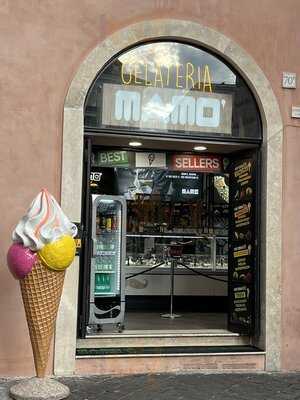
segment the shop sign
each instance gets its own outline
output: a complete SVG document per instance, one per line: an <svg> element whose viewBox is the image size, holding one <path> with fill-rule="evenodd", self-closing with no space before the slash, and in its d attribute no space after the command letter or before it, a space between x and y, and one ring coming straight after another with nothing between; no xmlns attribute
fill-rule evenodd
<svg viewBox="0 0 300 400"><path fill-rule="evenodd" d="M171 81L177 89L181 88L189 90L191 88L208 92L212 92L212 84L211 71L208 65L200 66L190 62L183 64L164 65L144 63L140 59L139 63L130 63L122 62L121 73L121 80L124 85L140 85L165 88L169 86Z"/></svg>
<svg viewBox="0 0 300 400"><path fill-rule="evenodd" d="M127 151L104 151L102 152L98 152L93 154L93 158L92 163L93 166L104 167L128 166L129 166L129 162L128 153Z"/></svg>
<svg viewBox="0 0 300 400"><path fill-rule="evenodd" d="M145 152L140 152L142 153L137 152L135 156L136 157L136 161L135 163L136 167L143 167L141 168L153 167L157 168L158 167L165 168L166 166L166 155L165 153Z"/></svg>
<svg viewBox="0 0 300 400"><path fill-rule="evenodd" d="M212 155L175 155L177 154L171 156L171 168L175 170L195 171L204 172L212 172L216 173L218 172L222 172L222 159L220 156Z"/></svg>
<svg viewBox="0 0 300 400"><path fill-rule="evenodd" d="M109 126L118 126L145 129L163 130L190 131L205 133L219 133L231 135L232 105L232 96L228 94L223 94L206 92L202 92L195 90L171 89L154 87L108 84L103 84L102 124Z"/></svg>

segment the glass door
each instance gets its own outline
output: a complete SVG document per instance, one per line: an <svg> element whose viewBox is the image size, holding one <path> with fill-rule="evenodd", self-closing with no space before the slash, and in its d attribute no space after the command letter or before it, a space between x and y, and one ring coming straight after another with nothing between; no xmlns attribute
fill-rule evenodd
<svg viewBox="0 0 300 400"><path fill-rule="evenodd" d="M123 325L125 304L124 283L124 274L123 270L125 254L126 204L122 196L92 195L92 246L90 268L91 268L90 281L90 307L89 324L119 323Z"/></svg>

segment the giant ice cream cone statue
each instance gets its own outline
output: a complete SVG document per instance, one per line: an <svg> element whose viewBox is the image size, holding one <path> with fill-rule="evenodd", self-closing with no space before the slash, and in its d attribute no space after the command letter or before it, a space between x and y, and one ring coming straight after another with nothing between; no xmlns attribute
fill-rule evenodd
<svg viewBox="0 0 300 400"><path fill-rule="evenodd" d="M67 218L54 198L47 190L43 189L33 201L27 213L20 221L13 232L13 243L8 252L7 259L9 268L13 274L20 282L21 290L33 352L37 377L41 378L45 377L49 354L51 340L53 335L56 318L62 292L66 268L72 263L75 255L76 246L73 238L77 232L76 226Z"/></svg>

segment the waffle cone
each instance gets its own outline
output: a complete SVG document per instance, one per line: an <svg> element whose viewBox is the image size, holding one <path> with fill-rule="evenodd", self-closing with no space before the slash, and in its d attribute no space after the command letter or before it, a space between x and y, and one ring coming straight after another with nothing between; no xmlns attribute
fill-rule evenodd
<svg viewBox="0 0 300 400"><path fill-rule="evenodd" d="M34 266L31 272L24 279L20 281L21 290L26 316L32 347L36 372L38 377L43 377L45 376L49 355L50 346L54 330L55 323L63 286L65 274L65 271L58 272L46 268L39 260Z"/></svg>

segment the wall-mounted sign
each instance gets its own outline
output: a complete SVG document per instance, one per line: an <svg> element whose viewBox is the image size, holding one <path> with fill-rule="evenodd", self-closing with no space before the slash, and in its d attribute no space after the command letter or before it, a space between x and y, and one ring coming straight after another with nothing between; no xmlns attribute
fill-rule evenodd
<svg viewBox="0 0 300 400"><path fill-rule="evenodd" d="M282 81L282 87L284 88L295 89L296 87L296 73L287 72L283 72Z"/></svg>
<svg viewBox="0 0 300 400"><path fill-rule="evenodd" d="M145 152L141 152L141 153L137 152L135 155L135 166L138 167L147 168L145 167L165 168L166 166L166 153Z"/></svg>
<svg viewBox="0 0 300 400"><path fill-rule="evenodd" d="M176 154L171 156L171 168L175 170L197 171L204 172L222 172L222 157L215 155L188 155Z"/></svg>
<svg viewBox="0 0 300 400"><path fill-rule="evenodd" d="M296 118L299 119L300 117L300 106L293 106L292 109L292 118Z"/></svg>
<svg viewBox="0 0 300 400"><path fill-rule="evenodd" d="M129 164L129 159L128 152L126 151L119 151L115 150L117 151L106 151L96 152L93 154L92 163L93 166L105 167L128 166Z"/></svg>
<svg viewBox="0 0 300 400"><path fill-rule="evenodd" d="M229 298L229 301L232 319L236 321L245 326L250 326L252 321L251 315L249 311L251 308L251 295L249 287L247 285L233 284L231 295Z"/></svg>
<svg viewBox="0 0 300 400"><path fill-rule="evenodd" d="M232 96L228 94L210 93L202 92L194 90L190 91L175 89L157 88L141 86L132 86L109 84L103 84L102 124L109 126L132 127L132 128L166 130L191 131L205 133L214 133L231 134L232 106Z"/></svg>

